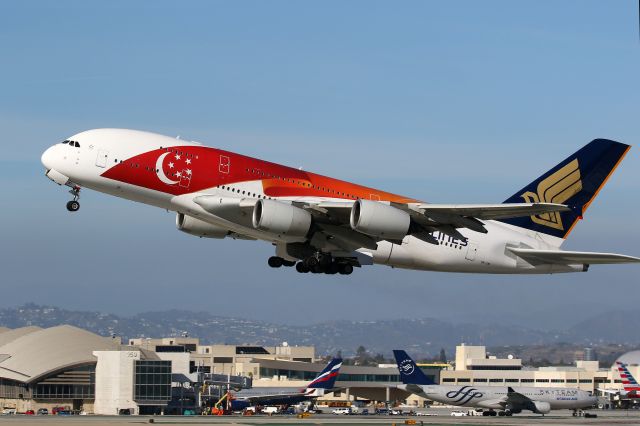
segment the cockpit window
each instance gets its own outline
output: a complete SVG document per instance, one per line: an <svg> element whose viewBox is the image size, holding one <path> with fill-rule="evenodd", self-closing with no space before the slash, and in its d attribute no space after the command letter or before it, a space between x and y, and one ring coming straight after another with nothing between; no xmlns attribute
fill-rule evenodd
<svg viewBox="0 0 640 426"><path fill-rule="evenodd" d="M74 146L78 148L80 147L80 144L76 141L75 143L74 141Z"/></svg>
<svg viewBox="0 0 640 426"><path fill-rule="evenodd" d="M69 140L65 140L61 143L64 144L66 144L70 142Z"/></svg>

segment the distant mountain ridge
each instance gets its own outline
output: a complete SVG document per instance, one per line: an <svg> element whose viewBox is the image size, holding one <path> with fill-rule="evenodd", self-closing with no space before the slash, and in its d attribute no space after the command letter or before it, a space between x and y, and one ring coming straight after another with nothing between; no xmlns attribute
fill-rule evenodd
<svg viewBox="0 0 640 426"><path fill-rule="evenodd" d="M105 336L115 334L126 339L134 337L158 337L179 336L185 333L192 337L198 337L203 344L253 344L269 346L278 345L285 341L292 345L314 345L318 355L334 354L340 351L346 356L352 355L358 346L363 345L369 352L389 355L392 349L404 348L416 356L433 357L444 347L451 355L455 346L461 342L497 347L511 345L543 345L563 342L588 346L599 343L619 343L627 345L634 345L640 343L640 332L629 319L634 317L632 312L616 312L597 315L564 330L540 330L508 324L508 319L503 323L455 323L431 318L366 321L328 321L309 326L296 326L277 324L262 321L216 316L210 313L175 310L141 313L128 317L89 311L72 311L50 306L27 304L19 307L0 309L0 326L14 328L32 325L47 327L63 324L71 324Z"/></svg>

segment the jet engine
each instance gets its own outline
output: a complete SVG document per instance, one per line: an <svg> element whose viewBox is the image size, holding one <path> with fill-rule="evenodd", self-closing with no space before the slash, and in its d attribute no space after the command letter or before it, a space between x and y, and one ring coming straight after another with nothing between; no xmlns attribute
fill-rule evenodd
<svg viewBox="0 0 640 426"><path fill-rule="evenodd" d="M410 224L410 217L408 213L404 211L386 204L374 201L359 199L354 204L351 210L350 220L350 224L353 230L369 235L379 237L384 239L401 240L407 235Z"/></svg>
<svg viewBox="0 0 640 426"><path fill-rule="evenodd" d="M177 229L188 234L200 237L213 238L221 239L228 235L230 231L221 227L214 225L181 213L177 213L176 218L176 225Z"/></svg>
<svg viewBox="0 0 640 426"><path fill-rule="evenodd" d="M290 236L303 237L308 233L311 225L311 214L305 210L292 205L273 200L263 199L259 199L254 206L252 221L254 228L278 234L282 234Z"/></svg>
<svg viewBox="0 0 640 426"><path fill-rule="evenodd" d="M542 414L546 414L550 412L551 411L551 407L549 402L539 401L533 401L533 403L536 412Z"/></svg>

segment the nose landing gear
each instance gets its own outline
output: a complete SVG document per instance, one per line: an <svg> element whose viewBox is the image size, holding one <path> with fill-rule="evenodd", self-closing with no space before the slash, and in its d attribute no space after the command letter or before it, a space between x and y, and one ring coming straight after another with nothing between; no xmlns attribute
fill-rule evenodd
<svg viewBox="0 0 640 426"><path fill-rule="evenodd" d="M74 185L70 191L69 191L73 196L73 200L68 202L67 202L66 206L67 210L71 212L75 212L79 210L80 206L80 203L78 202L80 195L80 186Z"/></svg>

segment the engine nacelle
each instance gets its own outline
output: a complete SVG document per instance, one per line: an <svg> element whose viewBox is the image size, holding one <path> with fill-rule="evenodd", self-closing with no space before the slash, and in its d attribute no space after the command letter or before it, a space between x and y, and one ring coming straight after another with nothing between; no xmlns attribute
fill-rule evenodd
<svg viewBox="0 0 640 426"><path fill-rule="evenodd" d="M410 217L408 213L389 205L374 201L359 199L354 204L351 210L350 220L350 224L353 230L366 234L386 239L401 240L407 235L410 224Z"/></svg>
<svg viewBox="0 0 640 426"><path fill-rule="evenodd" d="M267 199L259 199L254 207L252 221L254 228L278 234L299 237L305 237L309 230L311 225L311 214L307 211L289 204Z"/></svg>
<svg viewBox="0 0 640 426"><path fill-rule="evenodd" d="M223 239L231 232L229 230L203 221L181 213L177 213L176 218L176 225L177 229L188 234L200 237Z"/></svg>
<svg viewBox="0 0 640 426"><path fill-rule="evenodd" d="M533 404L535 408L535 411L540 414L546 414L550 412L551 411L551 407L549 402L539 401L533 401Z"/></svg>

